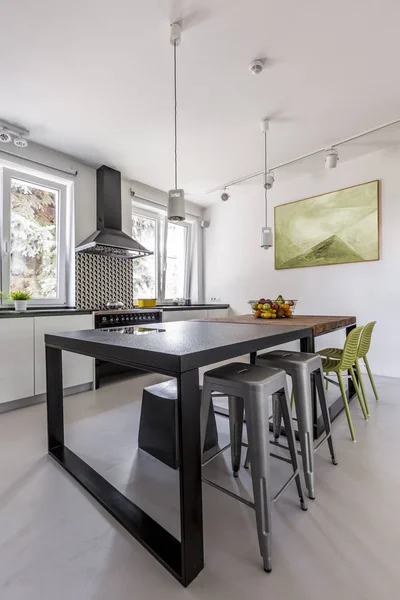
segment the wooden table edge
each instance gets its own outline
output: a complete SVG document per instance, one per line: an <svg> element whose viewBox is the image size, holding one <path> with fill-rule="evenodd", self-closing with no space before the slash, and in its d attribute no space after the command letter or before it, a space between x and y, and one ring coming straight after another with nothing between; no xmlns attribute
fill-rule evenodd
<svg viewBox="0 0 400 600"><path fill-rule="evenodd" d="M316 315L295 315L289 319L257 319L251 314L245 314L243 315L234 315L230 317L217 317L198 319L194 319L195 321L208 322L228 323L233 324L254 324L262 326L272 326L276 325L287 326L310 327L314 337L327 334L356 324L356 316ZM311 319L319 319L320 323L297 323L300 319L304 320Z"/></svg>

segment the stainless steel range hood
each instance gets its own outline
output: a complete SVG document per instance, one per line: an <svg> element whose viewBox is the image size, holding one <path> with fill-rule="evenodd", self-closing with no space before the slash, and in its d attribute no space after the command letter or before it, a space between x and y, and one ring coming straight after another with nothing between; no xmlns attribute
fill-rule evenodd
<svg viewBox="0 0 400 600"><path fill-rule="evenodd" d="M97 230L74 249L76 252L80 252L112 257L128 259L133 259L154 254L122 231L121 183L121 173L107 166L103 165L97 171Z"/></svg>

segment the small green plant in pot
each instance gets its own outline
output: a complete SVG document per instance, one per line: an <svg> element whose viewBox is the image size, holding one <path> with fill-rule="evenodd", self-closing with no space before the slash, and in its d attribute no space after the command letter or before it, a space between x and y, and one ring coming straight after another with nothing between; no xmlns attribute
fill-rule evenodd
<svg viewBox="0 0 400 600"><path fill-rule="evenodd" d="M16 291L11 292L8 297L9 299L14 301L14 306L16 311L26 311L27 309L27 301L31 299L31 295L29 292L25 291L20 291L16 290Z"/></svg>

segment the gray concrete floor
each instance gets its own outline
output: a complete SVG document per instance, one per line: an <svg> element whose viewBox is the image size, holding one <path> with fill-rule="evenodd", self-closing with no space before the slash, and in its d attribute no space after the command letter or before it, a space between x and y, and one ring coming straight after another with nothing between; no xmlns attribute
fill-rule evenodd
<svg viewBox="0 0 400 600"><path fill-rule="evenodd" d="M369 424L363 420L359 406L352 402L352 412L358 443L351 442L344 414L334 422L334 436L339 462L337 468L331 464L325 444L316 454L317 496L306 513L300 510L293 484L273 508L273 572L267 575L261 568L253 510L204 484L205 568L186 591L65 472L46 455L46 434L45 405L38 405L0 415L0 599L6 600L147 600L176 598L253 599L273 598L367 600L398 598L400 594L400 520L398 507L400 491L400 379L376 378L381 399L377 404L370 393L371 418ZM178 537L179 533L179 513L177 507L177 474L136 448L141 388L163 378L146 375L134 381L124 381L66 399L66 443L115 485ZM207 477L251 498L250 476L243 468L238 481L231 478L227 453L205 467ZM291 472L288 465L274 460L272 476L274 492ZM219 416L218 422L222 444L227 438L227 420Z"/></svg>

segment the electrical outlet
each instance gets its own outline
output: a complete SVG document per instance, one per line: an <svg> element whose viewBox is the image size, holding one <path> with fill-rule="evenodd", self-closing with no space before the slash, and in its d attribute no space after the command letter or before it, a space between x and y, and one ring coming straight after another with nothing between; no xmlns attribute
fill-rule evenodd
<svg viewBox="0 0 400 600"><path fill-rule="evenodd" d="M211 302L216 302L221 300L221 298L219 297L212 297L210 298Z"/></svg>

